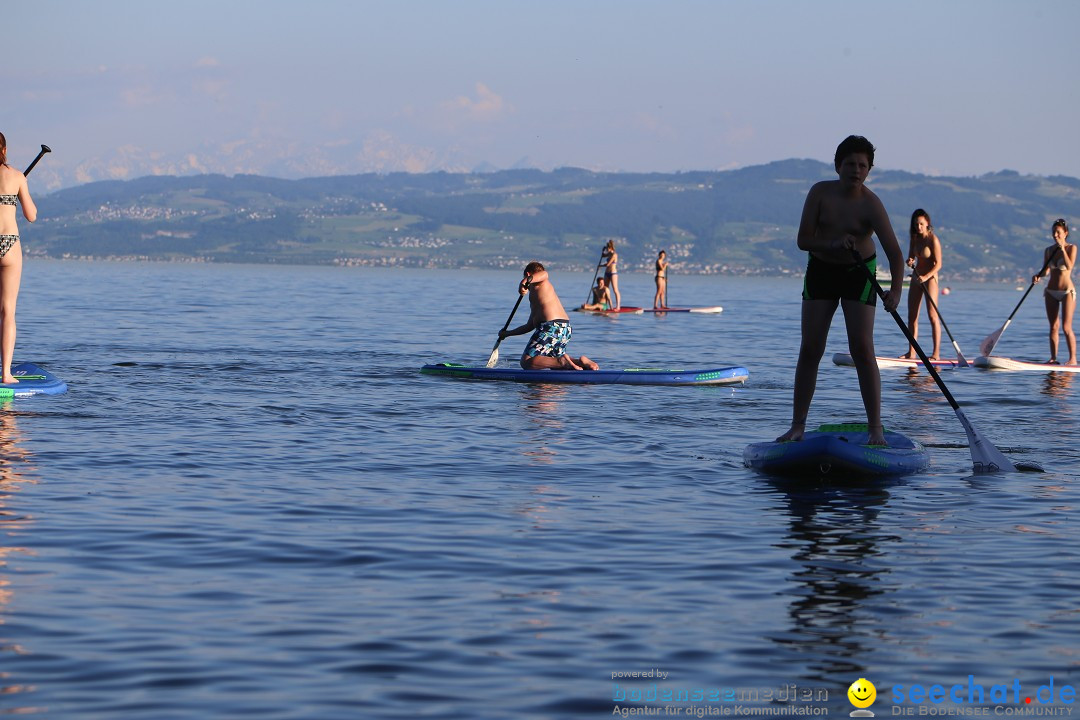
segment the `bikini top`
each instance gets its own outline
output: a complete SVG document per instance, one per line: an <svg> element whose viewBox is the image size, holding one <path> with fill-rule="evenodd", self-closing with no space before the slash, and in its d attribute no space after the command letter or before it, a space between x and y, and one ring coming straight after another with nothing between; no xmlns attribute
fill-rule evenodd
<svg viewBox="0 0 1080 720"><path fill-rule="evenodd" d="M1049 269L1058 270L1064 269L1066 265L1066 260L1062 253L1065 251L1056 251L1055 249L1053 257L1048 266Z"/></svg>
<svg viewBox="0 0 1080 720"><path fill-rule="evenodd" d="M14 206L17 204L17 200L18 196L15 194L0 194L0 205L10 205Z"/></svg>

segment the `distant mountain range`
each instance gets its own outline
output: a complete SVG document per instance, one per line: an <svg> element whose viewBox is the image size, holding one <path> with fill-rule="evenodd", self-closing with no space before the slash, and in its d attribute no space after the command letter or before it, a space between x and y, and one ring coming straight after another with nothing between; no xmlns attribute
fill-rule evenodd
<svg viewBox="0 0 1080 720"><path fill-rule="evenodd" d="M603 242L615 238L624 269L650 271L658 249L666 249L676 272L759 274L798 273L807 256L796 248L795 236L805 192L816 181L836 178L832 166L812 160L789 160L735 170L674 173L599 173L573 168L475 173L369 174L288 180L252 175L150 176L128 181L98 181L39 196L39 223L23 227L24 252L37 256L425 267L515 267L537 258L556 269L594 269ZM945 249L946 277L996 279L1028 278L1039 265L1040 249L1050 243L1049 226L1056 217L1080 218L1080 180L1069 177L1022 176L1009 170L978 177L934 177L898 171L874 170L869 184L884 201L905 251L910 213L919 206L929 211Z"/></svg>

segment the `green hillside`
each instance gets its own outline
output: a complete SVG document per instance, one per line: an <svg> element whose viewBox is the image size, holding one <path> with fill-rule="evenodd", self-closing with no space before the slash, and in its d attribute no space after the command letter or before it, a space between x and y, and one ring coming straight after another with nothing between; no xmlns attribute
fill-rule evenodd
<svg viewBox="0 0 1080 720"><path fill-rule="evenodd" d="M161 260L435 267L514 267L536 258L558 269L593 269L605 240L615 237L625 269L650 270L658 249L665 249L678 272L754 274L801 271L806 257L794 244L803 199L812 182L836 177L830 165L808 160L790 160L730 171L665 174L598 173L569 168L552 171L517 170L478 174L376 174L285 180L250 175L169 177L91 183L38 198L41 220L23 231L25 252L38 256L143 258ZM1010 171L969 178L932 177L902 172L874 170L870 184L886 204L905 250L909 216L917 206L929 210L944 245L949 277L1010 279L1031 273L1055 217L1080 218L1080 179L1020 175Z"/></svg>

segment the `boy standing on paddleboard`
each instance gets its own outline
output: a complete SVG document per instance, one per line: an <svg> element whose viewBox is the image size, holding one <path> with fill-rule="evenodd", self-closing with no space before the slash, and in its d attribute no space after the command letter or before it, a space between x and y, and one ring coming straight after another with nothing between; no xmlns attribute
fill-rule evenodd
<svg viewBox="0 0 1080 720"><path fill-rule="evenodd" d="M872 281L876 268L876 253L872 236L876 234L889 261L892 283L882 302L886 310L893 312L901 300L904 258L887 213L880 200L864 183L873 165L875 148L865 137L849 136L837 148L833 164L840 179L816 183L810 190L805 201L798 233L798 248L809 252L803 292L800 351L795 375L792 421L789 431L776 439L781 442L802 440L808 412L814 394L819 363L824 353L832 319L838 305L843 308L850 352L856 368L868 426L868 445L886 445L881 418L880 375L875 356L873 332L877 296Z"/></svg>
<svg viewBox="0 0 1080 720"><path fill-rule="evenodd" d="M534 332L520 360L521 368L528 370L550 369L563 370L599 370L598 364L583 355L576 360L566 353L565 349L572 332L566 312L548 278L548 274L541 263L534 261L525 266L523 279L519 284L518 290L521 295L528 293L531 311L527 323L511 330L499 330L500 341L506 337L520 335L530 331Z"/></svg>

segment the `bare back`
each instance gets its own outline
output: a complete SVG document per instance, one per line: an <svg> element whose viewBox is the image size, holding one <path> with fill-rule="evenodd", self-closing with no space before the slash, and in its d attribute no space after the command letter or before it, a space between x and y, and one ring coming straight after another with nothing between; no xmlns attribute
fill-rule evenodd
<svg viewBox="0 0 1080 720"><path fill-rule="evenodd" d="M568 316L550 281L546 277L542 280L535 280L529 289L529 297L531 312L530 319L535 324L558 319L568 319Z"/></svg>

